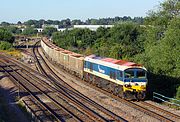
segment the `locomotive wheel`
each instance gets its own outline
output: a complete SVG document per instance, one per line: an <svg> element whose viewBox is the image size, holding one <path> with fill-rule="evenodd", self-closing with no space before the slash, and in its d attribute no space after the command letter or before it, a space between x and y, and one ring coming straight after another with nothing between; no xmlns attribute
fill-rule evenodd
<svg viewBox="0 0 180 122"><path fill-rule="evenodd" d="M127 93L123 92L122 94L122 98L125 99L127 98Z"/></svg>
<svg viewBox="0 0 180 122"><path fill-rule="evenodd" d="M144 100L146 95L145 96L145 92L138 92L138 94L137 92L135 96L137 100Z"/></svg>
<svg viewBox="0 0 180 122"><path fill-rule="evenodd" d="M120 86L115 86L113 93L114 94L117 96L122 97L122 87Z"/></svg>
<svg viewBox="0 0 180 122"><path fill-rule="evenodd" d="M120 91L120 88L117 86L116 86L113 91L114 96L115 95L118 95Z"/></svg>
<svg viewBox="0 0 180 122"><path fill-rule="evenodd" d="M97 87L101 88L101 79L97 78L95 78L96 84Z"/></svg>
<svg viewBox="0 0 180 122"><path fill-rule="evenodd" d="M96 86L100 88L101 88L101 81L97 81L97 82Z"/></svg>
<svg viewBox="0 0 180 122"><path fill-rule="evenodd" d="M97 82L95 78L95 76L91 76L91 81L93 85L96 85L96 81Z"/></svg>
<svg viewBox="0 0 180 122"><path fill-rule="evenodd" d="M109 92L113 94L114 89L114 85L110 84L109 87Z"/></svg>
<svg viewBox="0 0 180 122"><path fill-rule="evenodd" d="M123 89L120 85L119 90L118 97L121 97L122 99L123 95Z"/></svg>
<svg viewBox="0 0 180 122"><path fill-rule="evenodd" d="M86 72L85 77L86 81L89 82L89 74L87 73Z"/></svg>

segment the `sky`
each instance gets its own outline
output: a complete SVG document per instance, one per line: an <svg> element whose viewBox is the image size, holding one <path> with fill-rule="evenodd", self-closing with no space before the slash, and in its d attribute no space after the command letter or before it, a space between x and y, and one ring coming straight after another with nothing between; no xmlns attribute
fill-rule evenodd
<svg viewBox="0 0 180 122"><path fill-rule="evenodd" d="M147 14L149 10L157 9L160 3L164 1L165 0L0 0L0 22L7 21L5 22L16 23L19 21L23 22L31 19L35 19L37 20L42 19L49 20L47 19L56 20L60 20L69 18L70 19L80 19L84 21L88 19L89 18L95 18L95 19L111 17L119 16L121 17L125 16L136 17L145 17Z"/></svg>

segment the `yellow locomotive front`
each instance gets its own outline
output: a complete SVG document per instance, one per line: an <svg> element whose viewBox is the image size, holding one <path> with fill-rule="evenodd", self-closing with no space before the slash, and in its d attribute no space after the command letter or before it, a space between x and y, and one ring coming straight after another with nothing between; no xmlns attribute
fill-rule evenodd
<svg viewBox="0 0 180 122"><path fill-rule="evenodd" d="M125 70L124 69L123 82L124 82L123 89L124 97L128 97L132 96L136 98L134 99L143 100L145 98L146 94L146 90L147 80L148 82L147 77L147 72L145 68L129 68Z"/></svg>

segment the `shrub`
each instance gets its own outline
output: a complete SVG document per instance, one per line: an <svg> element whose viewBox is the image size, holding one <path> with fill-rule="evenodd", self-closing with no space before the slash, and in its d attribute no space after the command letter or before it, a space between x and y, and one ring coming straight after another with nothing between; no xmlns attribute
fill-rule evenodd
<svg viewBox="0 0 180 122"><path fill-rule="evenodd" d="M12 44L8 42L2 41L0 41L0 50L7 50L11 48L12 48Z"/></svg>

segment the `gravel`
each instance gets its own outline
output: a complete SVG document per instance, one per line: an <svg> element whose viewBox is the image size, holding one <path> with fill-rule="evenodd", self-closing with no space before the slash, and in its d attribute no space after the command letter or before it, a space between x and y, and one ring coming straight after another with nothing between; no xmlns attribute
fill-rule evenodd
<svg viewBox="0 0 180 122"><path fill-rule="evenodd" d="M28 118L22 110L21 112L21 110L18 106L16 100L15 102L15 98L17 97L18 88L17 90L16 86L9 80L8 76L4 75L1 71L0 74L0 95L4 98L2 98L4 102L3 101L5 108L3 109L7 110L2 112L5 112L7 116L3 117L4 121L11 122L30 122Z"/></svg>
<svg viewBox="0 0 180 122"><path fill-rule="evenodd" d="M72 76L58 68L56 67L58 66L53 66L53 67L58 75L66 82L74 88L79 91L86 96L87 96L94 101L98 103L107 109L115 113L121 117L127 120L127 121L142 122L140 121L147 122L158 122L160 121L143 113L120 102L104 94L99 92L92 88L85 85L84 83L73 76ZM52 66L52 64L49 65ZM41 53L42 55L42 52Z"/></svg>

